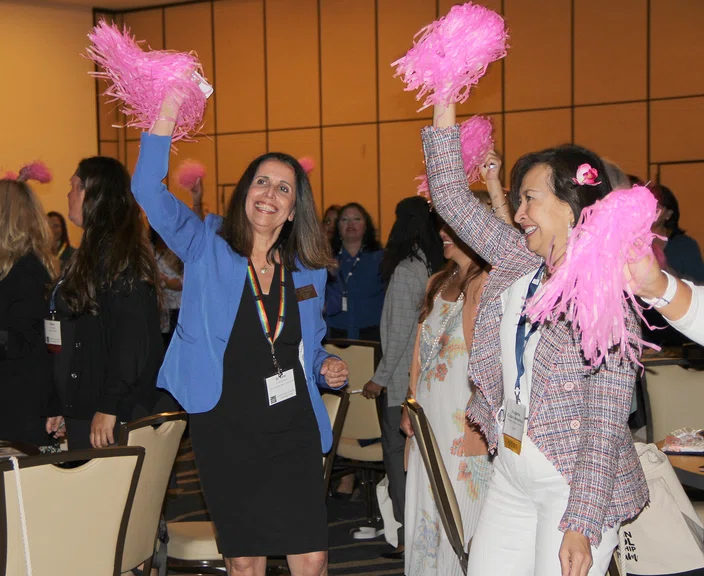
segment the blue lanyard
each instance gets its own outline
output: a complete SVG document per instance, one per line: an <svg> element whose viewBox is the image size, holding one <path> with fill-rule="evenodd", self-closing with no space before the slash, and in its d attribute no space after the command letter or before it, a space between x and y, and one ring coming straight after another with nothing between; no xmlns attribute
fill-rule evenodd
<svg viewBox="0 0 704 576"><path fill-rule="evenodd" d="M517 324L515 350L517 373L515 388L516 403L520 405L520 380L525 372L524 359L524 355L526 344L530 338L535 332L539 325L537 322L532 324L526 334L527 317L523 312ZM526 301L533 297L539 285L544 269L544 265L541 265L530 283L526 296Z"/></svg>
<svg viewBox="0 0 704 576"><path fill-rule="evenodd" d="M50 301L50 312L55 313L56 311L56 296L58 291L60 287L66 279L62 277L57 283L53 289L51 294Z"/></svg>
<svg viewBox="0 0 704 576"><path fill-rule="evenodd" d="M342 274L342 271L340 271L340 279L343 286L343 293L345 296L348 292L347 288L349 280L352 276L359 262L360 262L363 249L360 249L354 261L351 269L346 276Z"/></svg>

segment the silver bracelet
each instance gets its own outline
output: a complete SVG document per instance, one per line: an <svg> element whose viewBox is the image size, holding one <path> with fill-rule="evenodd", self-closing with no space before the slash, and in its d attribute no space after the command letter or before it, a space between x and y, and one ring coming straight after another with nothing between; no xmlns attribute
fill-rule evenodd
<svg viewBox="0 0 704 576"><path fill-rule="evenodd" d="M656 309L659 309L669 304L670 304L676 293L678 285L677 284L677 280L670 274L663 270L661 271L667 276L668 280L667 288L662 296L658 298L641 298L645 303Z"/></svg>

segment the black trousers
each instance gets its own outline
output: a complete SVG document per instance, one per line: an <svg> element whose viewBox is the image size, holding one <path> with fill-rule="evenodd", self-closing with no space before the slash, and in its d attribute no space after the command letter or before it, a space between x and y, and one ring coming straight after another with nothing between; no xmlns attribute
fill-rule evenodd
<svg viewBox="0 0 704 576"><path fill-rule="evenodd" d="M404 467L404 456L406 437L400 429L402 410L401 406L385 406L383 411L382 430L382 444L384 464L389 481L389 491L395 518L402 525L398 530L398 545L404 545L404 513L405 507L406 473Z"/></svg>

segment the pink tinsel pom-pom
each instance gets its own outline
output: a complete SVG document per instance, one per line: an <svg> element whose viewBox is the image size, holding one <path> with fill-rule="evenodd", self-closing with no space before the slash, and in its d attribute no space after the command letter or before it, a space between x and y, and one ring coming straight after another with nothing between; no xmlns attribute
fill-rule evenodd
<svg viewBox="0 0 704 576"><path fill-rule="evenodd" d="M195 185L198 179L203 180L206 175L206 170L203 164L193 160L185 160L180 166L176 174L176 181L183 189L191 190Z"/></svg>
<svg viewBox="0 0 704 576"><path fill-rule="evenodd" d="M490 118L477 115L463 122L460 126L460 134L462 157L468 182L470 185L479 180L481 175L480 167L488 154L494 147L494 141L492 135L493 129ZM416 177L420 182L417 188L417 193L430 201L427 174Z"/></svg>
<svg viewBox="0 0 704 576"><path fill-rule="evenodd" d="M315 169L316 165L315 161L309 157L303 157L297 160L301 166L308 176Z"/></svg>
<svg viewBox="0 0 704 576"><path fill-rule="evenodd" d="M21 168L17 177L17 180L22 181L34 180L41 183L49 183L52 179L52 175L50 169L41 161L38 160L26 165Z"/></svg>
<svg viewBox="0 0 704 576"><path fill-rule="evenodd" d="M149 130L158 119L161 106L165 96L177 94L182 101L172 141L188 138L199 130L202 125L206 102L206 97L193 75L197 73L202 74L202 68L195 55L170 51L154 51L144 52L125 26L123 33L114 25L101 21L88 36L92 44L86 51L86 56L104 70L92 73L96 77L104 79L110 84L104 95L123 104L122 111L129 119L126 126Z"/></svg>
<svg viewBox="0 0 704 576"><path fill-rule="evenodd" d="M469 2L463 5L454 6L447 15L420 30L415 37L420 37L406 55L391 64L396 67L395 76L401 76L406 85L405 91L419 90L416 99L420 100L428 94L419 111L432 105L466 101L472 88L486 72L488 65L506 55L508 36L503 18L495 12L483 6Z"/></svg>
<svg viewBox="0 0 704 576"><path fill-rule="evenodd" d="M629 300L636 304L636 309L640 311L632 291L624 278L623 269L627 263L639 260L650 253L654 235L650 229L657 216L657 202L649 188L637 186L631 189L613 191L592 206L584 209L578 224L571 233L563 261L550 278L527 304L526 313L534 323L555 322L562 314L572 324L573 330L581 337L581 346L587 363L593 367L599 366L611 348L618 345L621 359L637 363L644 342L627 329L625 318Z"/></svg>

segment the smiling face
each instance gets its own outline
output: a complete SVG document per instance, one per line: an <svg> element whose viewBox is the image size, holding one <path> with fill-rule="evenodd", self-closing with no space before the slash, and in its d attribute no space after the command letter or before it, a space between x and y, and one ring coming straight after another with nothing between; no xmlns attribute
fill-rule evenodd
<svg viewBox="0 0 704 576"><path fill-rule="evenodd" d="M551 183L552 171L547 164L536 164L524 175L520 188L520 203L515 215L515 220L526 234L526 244L528 249L547 260L559 258L563 253L567 240L569 227L574 224L574 218L572 210L568 204L562 201L554 194Z"/></svg>
<svg viewBox="0 0 704 576"><path fill-rule="evenodd" d="M259 165L248 191L246 200L245 209L248 220L255 230L266 232L282 228L287 220L292 221L295 213L296 194L295 185L296 180L294 168L277 160L266 160Z"/></svg>

